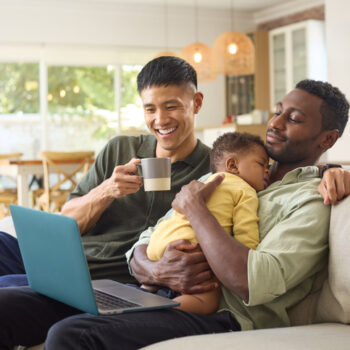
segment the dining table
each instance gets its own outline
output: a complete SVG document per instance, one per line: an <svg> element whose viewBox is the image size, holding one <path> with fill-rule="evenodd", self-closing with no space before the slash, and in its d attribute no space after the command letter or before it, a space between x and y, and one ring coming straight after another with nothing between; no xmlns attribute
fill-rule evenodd
<svg viewBox="0 0 350 350"><path fill-rule="evenodd" d="M27 207L32 207L32 202L30 198L30 182L34 177L38 178L42 177L44 172L42 160L40 159L33 159L31 160L0 160L0 176L7 176L11 177L16 178L17 186L17 190L18 204ZM63 160L59 162L62 169L68 173L73 172L76 168L76 162L68 160Z"/></svg>

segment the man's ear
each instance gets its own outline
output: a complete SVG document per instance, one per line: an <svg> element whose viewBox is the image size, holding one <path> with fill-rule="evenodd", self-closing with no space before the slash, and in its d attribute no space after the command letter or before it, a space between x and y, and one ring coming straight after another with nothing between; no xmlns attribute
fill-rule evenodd
<svg viewBox="0 0 350 350"><path fill-rule="evenodd" d="M239 175L238 164L238 159L236 156L232 156L227 158L225 163L226 169L226 171L232 174L234 174Z"/></svg>
<svg viewBox="0 0 350 350"><path fill-rule="evenodd" d="M198 114L202 106L204 96L203 95L201 92L196 92L194 96L194 114Z"/></svg>
<svg viewBox="0 0 350 350"><path fill-rule="evenodd" d="M321 141L320 146L323 150L323 152L324 152L333 146L339 137L339 130L337 129L333 129L335 130L329 130L325 131L323 137Z"/></svg>

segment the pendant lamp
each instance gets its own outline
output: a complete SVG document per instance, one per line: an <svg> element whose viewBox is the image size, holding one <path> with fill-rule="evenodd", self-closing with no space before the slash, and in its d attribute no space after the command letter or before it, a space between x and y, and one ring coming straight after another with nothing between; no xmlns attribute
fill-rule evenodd
<svg viewBox="0 0 350 350"><path fill-rule="evenodd" d="M216 73L222 73L229 76L246 75L253 74L255 69L255 49L253 44L249 37L240 32L230 30L230 32L225 32L218 37L214 43L213 50L214 69ZM233 4L231 0L231 30L233 26Z"/></svg>
<svg viewBox="0 0 350 350"><path fill-rule="evenodd" d="M194 19L195 27L195 43L190 44L183 48L180 54L181 57L194 67L197 73L197 78L199 82L215 80L217 76L213 70L213 62L212 49L208 45L198 42L198 10L197 1L195 1L195 21Z"/></svg>
<svg viewBox="0 0 350 350"><path fill-rule="evenodd" d="M213 71L212 53L212 49L207 45L199 42L194 43L189 45L184 48L183 49L180 54L181 57L190 64L191 64L196 71L198 81L208 81L216 79L216 75Z"/></svg>
<svg viewBox="0 0 350 350"><path fill-rule="evenodd" d="M249 37L242 33L238 32L227 32L220 35L216 40L213 47L214 65L216 73L222 73L230 76L249 75L254 73L255 59L255 49L253 44Z"/></svg>

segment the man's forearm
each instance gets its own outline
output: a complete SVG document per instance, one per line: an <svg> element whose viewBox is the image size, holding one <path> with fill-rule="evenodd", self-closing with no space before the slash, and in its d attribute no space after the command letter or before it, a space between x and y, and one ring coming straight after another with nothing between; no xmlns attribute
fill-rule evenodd
<svg viewBox="0 0 350 350"><path fill-rule="evenodd" d="M195 232L200 245L206 257L209 264L217 278L229 289L241 297L245 301L249 300L248 280L247 271L247 265L249 249L245 246L241 244L226 232L221 226L205 205L201 202L194 202L192 205L187 207L185 214L189 220Z"/></svg>
<svg viewBox="0 0 350 350"><path fill-rule="evenodd" d="M80 232L82 235L84 234L95 225L105 210L112 202L113 198L106 194L105 187L104 183L93 189L87 194L83 196L78 198L74 198L67 202L62 209L62 215L69 216L75 218L77 221Z"/></svg>

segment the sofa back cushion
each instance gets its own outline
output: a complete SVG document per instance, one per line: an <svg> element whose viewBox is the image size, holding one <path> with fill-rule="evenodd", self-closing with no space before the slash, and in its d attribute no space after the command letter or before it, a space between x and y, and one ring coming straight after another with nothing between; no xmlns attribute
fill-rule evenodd
<svg viewBox="0 0 350 350"><path fill-rule="evenodd" d="M328 272L328 278L324 283L316 309L315 322L329 322L350 323L350 195L332 208L329 239L330 250Z"/></svg>
<svg viewBox="0 0 350 350"><path fill-rule="evenodd" d="M350 323L350 222L350 196L332 207L331 216L329 240L330 247L329 264L326 268L318 273L313 284L312 289L308 296L288 311L292 326L323 322L329 322Z"/></svg>

